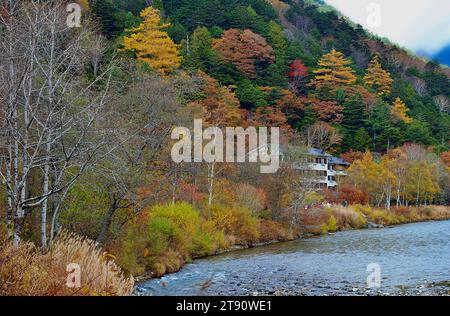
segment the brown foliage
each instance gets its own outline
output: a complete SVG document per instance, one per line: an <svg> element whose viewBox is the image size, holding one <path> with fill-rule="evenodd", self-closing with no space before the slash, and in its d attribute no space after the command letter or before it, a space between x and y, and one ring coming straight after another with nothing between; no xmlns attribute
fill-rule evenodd
<svg viewBox="0 0 450 316"><path fill-rule="evenodd" d="M350 150L348 152L341 154L341 158L350 163L352 163L357 160L362 160L364 155L364 153L362 152Z"/></svg>
<svg viewBox="0 0 450 316"><path fill-rule="evenodd" d="M328 101L314 100L313 103L313 109L317 114L318 115L320 120L323 121L331 123L338 123L342 122L343 116L342 112L344 108L333 101Z"/></svg>
<svg viewBox="0 0 450 316"><path fill-rule="evenodd" d="M340 201L346 201L350 204L361 204L363 205L368 203L368 194L358 189L353 186L348 184L345 184L340 186L338 190L339 198Z"/></svg>
<svg viewBox="0 0 450 316"><path fill-rule="evenodd" d="M262 220L260 224L260 242L268 242L277 240L278 241L283 241L288 239L289 238L286 232L286 229L278 222L277 222L270 220Z"/></svg>
<svg viewBox="0 0 450 316"><path fill-rule="evenodd" d="M213 45L214 49L218 51L221 56L226 62L233 64L242 72L252 78L256 75L255 64L258 61L264 61L270 63L274 62L275 59L272 47L268 45L264 37L254 33L250 30L247 29L243 31L236 29L230 29L225 31L220 39L214 41Z"/></svg>

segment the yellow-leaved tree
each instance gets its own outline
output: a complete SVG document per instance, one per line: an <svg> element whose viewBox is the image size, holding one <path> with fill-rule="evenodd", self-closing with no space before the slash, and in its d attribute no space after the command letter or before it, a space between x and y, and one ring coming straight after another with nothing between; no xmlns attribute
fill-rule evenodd
<svg viewBox="0 0 450 316"><path fill-rule="evenodd" d="M319 68L314 71L315 77L310 84L312 86L318 89L327 86L334 89L335 88L344 87L352 84L356 81L356 77L353 69L349 66L352 62L348 59L346 59L343 53L339 52L333 49L331 52L322 56L318 63Z"/></svg>
<svg viewBox="0 0 450 316"><path fill-rule="evenodd" d="M180 66L181 58L179 54L179 48L163 29L168 28L170 24L161 22L158 10L150 6L143 10L140 15L142 18L142 23L137 27L127 30L132 33L129 37L125 37L123 41L124 48L121 50L129 50L135 52L137 59L146 63L153 69L165 74L169 73Z"/></svg>
<svg viewBox="0 0 450 316"><path fill-rule="evenodd" d="M395 118L408 124L412 123L412 118L411 118L406 114L409 110L406 106L404 102L399 98L396 98L395 102L391 108L391 113Z"/></svg>
<svg viewBox="0 0 450 316"><path fill-rule="evenodd" d="M383 69L380 63L378 56L375 56L371 61L364 77L364 81L368 86L372 87L377 90L377 91L380 96L384 95L388 95L391 91L393 80L389 72Z"/></svg>

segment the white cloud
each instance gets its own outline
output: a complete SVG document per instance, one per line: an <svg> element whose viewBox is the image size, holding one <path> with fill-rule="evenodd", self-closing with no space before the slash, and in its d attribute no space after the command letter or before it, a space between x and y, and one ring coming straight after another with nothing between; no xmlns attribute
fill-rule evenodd
<svg viewBox="0 0 450 316"><path fill-rule="evenodd" d="M450 0L324 0L329 4L336 8L355 22L360 24L374 33L380 36L389 38L392 41L412 50L423 50L431 53L436 51L450 43ZM367 22L367 18L369 14L367 7L373 3L379 4L381 11L381 23L380 27L368 27Z"/></svg>

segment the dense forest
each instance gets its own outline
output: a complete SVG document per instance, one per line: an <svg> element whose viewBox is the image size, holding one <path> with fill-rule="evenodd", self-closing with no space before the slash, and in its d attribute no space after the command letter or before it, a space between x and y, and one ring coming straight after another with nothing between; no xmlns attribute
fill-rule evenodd
<svg viewBox="0 0 450 316"><path fill-rule="evenodd" d="M67 294L74 290L60 285L68 262L87 261L91 268L82 272L87 279L97 280L97 274L107 273L108 287L94 280L76 294L128 294L132 289L132 279L121 273L154 277L175 271L194 258L222 252L232 246L284 240L343 229L362 228L370 222L386 225L431 219L449 219L450 185L450 89L448 68L420 58L395 45L373 35L329 7L315 1L243 0L79 0L82 12L80 27L67 27L67 1L26 1L0 0L0 184L0 256L8 259L0 265L0 293ZM195 118L202 118L206 126L279 126L285 158L277 174L260 174L257 166L251 164L211 163L175 163L171 158L171 132L175 126L192 126ZM309 147L320 148L352 163L336 191L318 189L309 175L299 175L293 166ZM31 278L37 270L51 277Z"/></svg>

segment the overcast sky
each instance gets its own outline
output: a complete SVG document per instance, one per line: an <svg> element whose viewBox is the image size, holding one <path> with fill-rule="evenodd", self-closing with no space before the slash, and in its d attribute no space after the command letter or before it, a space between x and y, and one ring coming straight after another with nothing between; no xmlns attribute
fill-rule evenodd
<svg viewBox="0 0 450 316"><path fill-rule="evenodd" d="M434 53L450 43L450 0L325 0L325 2L333 6L345 15L355 22L360 24L374 33L387 38L394 42L414 51L425 51L429 53ZM373 3L379 4L381 14L380 27L370 27L367 23L367 18L372 11L368 10L369 5Z"/></svg>

